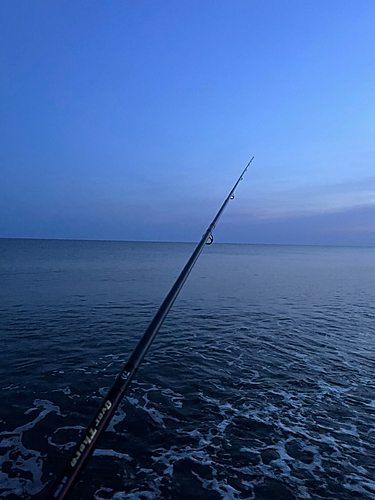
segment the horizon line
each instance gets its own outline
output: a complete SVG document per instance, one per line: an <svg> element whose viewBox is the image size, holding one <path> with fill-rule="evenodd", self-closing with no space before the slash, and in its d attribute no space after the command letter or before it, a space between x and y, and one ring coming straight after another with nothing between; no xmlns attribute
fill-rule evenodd
<svg viewBox="0 0 375 500"><path fill-rule="evenodd" d="M61 241L84 242L98 242L129 243L153 243L194 244L198 244L200 241L176 241L154 240L129 240L107 239L95 239L61 238L50 238L28 237L0 237L0 240L22 240L45 241ZM216 245L241 245L264 246L293 246L316 247L350 248L375 248L375 245L359 245L327 244L323 244L315 243L317 244L301 243L250 243L228 242L215 242Z"/></svg>

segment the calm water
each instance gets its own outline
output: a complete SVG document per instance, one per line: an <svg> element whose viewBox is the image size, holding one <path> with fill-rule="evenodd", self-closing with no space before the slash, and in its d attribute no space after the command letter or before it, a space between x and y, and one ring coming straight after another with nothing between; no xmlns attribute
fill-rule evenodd
<svg viewBox="0 0 375 500"><path fill-rule="evenodd" d="M258 499L375 499L375 248L350 248L213 244L206 248L182 291L119 410L70 498L75 499ZM0 240L0 337L1 341L0 478L0 497L43 499L45 486L61 470L76 441L131 352L195 246L188 244L56 241L37 240Z"/></svg>

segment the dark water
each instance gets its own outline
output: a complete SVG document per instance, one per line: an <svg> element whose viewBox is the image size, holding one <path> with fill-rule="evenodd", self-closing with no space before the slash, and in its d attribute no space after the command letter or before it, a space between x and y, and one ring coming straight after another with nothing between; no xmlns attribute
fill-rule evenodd
<svg viewBox="0 0 375 500"><path fill-rule="evenodd" d="M215 245L206 248L168 317L134 383L70 498L75 499L242 499L375 499L375 249L283 246ZM1 341L0 496L6 498L43 498L45 485L61 470L81 432L132 351L194 247L189 244L8 240L0 240L0 335Z"/></svg>

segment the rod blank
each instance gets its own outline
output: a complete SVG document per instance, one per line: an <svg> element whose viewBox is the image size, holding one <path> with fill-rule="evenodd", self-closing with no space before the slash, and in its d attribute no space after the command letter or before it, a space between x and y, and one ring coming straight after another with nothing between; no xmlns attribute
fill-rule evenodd
<svg viewBox="0 0 375 500"><path fill-rule="evenodd" d="M98 439L105 430L150 347L161 326L207 242L212 236L213 231L228 203L234 196L234 192L254 157L253 156L225 200L183 269L133 352L124 368L117 378L113 386L101 404L99 409L76 447L74 452L62 473L55 483L49 496L48 500L61 500L66 499L96 446Z"/></svg>

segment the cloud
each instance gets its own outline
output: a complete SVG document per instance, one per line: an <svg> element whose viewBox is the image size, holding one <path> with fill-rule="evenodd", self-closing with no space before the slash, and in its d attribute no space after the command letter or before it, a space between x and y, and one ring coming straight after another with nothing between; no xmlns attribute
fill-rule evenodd
<svg viewBox="0 0 375 500"><path fill-rule="evenodd" d="M232 212L232 217L251 216L258 220L276 220L294 217L303 217L322 214L341 212L375 204L375 178L371 177L360 181L347 181L334 184L321 184L296 186L291 189L278 189L260 192L252 197L239 197L238 203Z"/></svg>
<svg viewBox="0 0 375 500"><path fill-rule="evenodd" d="M298 244L329 245L370 246L375 246L375 204L341 210L312 214L294 215L264 219L252 217L248 219L234 220L226 219L220 232L220 238L246 243Z"/></svg>
<svg viewBox="0 0 375 500"><path fill-rule="evenodd" d="M178 189L172 189L171 182L129 182L123 195L124 182L107 181L103 189L101 183L95 182L84 189L80 184L69 189L61 189L60 196L56 187L53 200L40 199L30 193L29 197L20 198L19 203L10 204L4 199L2 203L6 215L0 222L0 237L69 238L82 239L181 241L198 241L219 208L227 192L218 195L217 188L204 191L196 186L177 183ZM284 185L271 185L267 191L265 184L249 186L241 185L234 201L230 203L215 231L215 241L224 242L290 244L375 245L375 177L369 177L362 180L342 182L328 185L304 185L286 189Z"/></svg>

